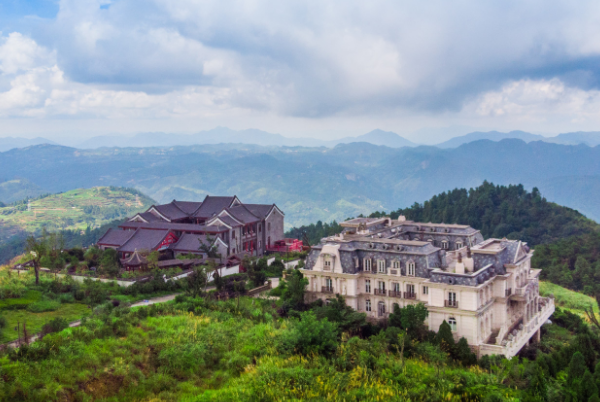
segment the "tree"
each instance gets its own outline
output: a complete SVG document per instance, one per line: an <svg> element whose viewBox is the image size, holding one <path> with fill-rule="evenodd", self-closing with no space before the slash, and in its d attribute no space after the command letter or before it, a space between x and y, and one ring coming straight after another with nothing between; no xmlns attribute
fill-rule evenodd
<svg viewBox="0 0 600 402"><path fill-rule="evenodd" d="M207 234L206 237L206 242L199 238L200 245L199 246L199 250L206 254L208 258L221 259L221 255L218 250L216 239Z"/></svg>
<svg viewBox="0 0 600 402"><path fill-rule="evenodd" d="M456 345L456 359L460 361L463 365L468 366L473 365L477 363L477 358L475 354L471 350L466 339L462 336L459 341Z"/></svg>
<svg viewBox="0 0 600 402"><path fill-rule="evenodd" d="M581 381L581 382L578 394L579 396L579 400L588 401L594 395L598 395L598 388L595 383L592 375L587 369Z"/></svg>
<svg viewBox="0 0 600 402"><path fill-rule="evenodd" d="M400 318L403 328L407 330L410 333L415 333L415 331L422 327L425 320L428 316L428 311L423 303L419 303L415 305L411 304L404 307L402 310Z"/></svg>
<svg viewBox="0 0 600 402"><path fill-rule="evenodd" d="M187 288L186 292L195 298L201 295L206 286L207 280L207 275L204 267L195 267L192 271L187 277Z"/></svg>
<svg viewBox="0 0 600 402"><path fill-rule="evenodd" d="M351 336L359 333L362 327L366 325L366 314L358 312L346 304L344 297L338 294L326 304L320 307L315 308L315 311L317 318L322 319L326 318L328 321L336 323L340 332L349 332Z"/></svg>
<svg viewBox="0 0 600 402"><path fill-rule="evenodd" d="M287 277L286 289L282 295L282 299L288 304L291 309L299 310L300 311L304 309L304 304L305 290L308 285L308 281L299 270L294 270L292 274Z"/></svg>
<svg viewBox="0 0 600 402"><path fill-rule="evenodd" d="M454 356L455 343L451 329L450 325L444 320L440 326L437 334L436 339L437 343L443 351L453 356Z"/></svg>
<svg viewBox="0 0 600 402"><path fill-rule="evenodd" d="M573 389L577 389L581 380L587 369L586 366L584 356L579 352L575 352L572 357L569 364L567 371L567 385Z"/></svg>
<svg viewBox="0 0 600 402"><path fill-rule="evenodd" d="M39 277L40 261L48 255L49 249L47 238L47 234L45 230L44 230L41 238L37 239L33 236L29 236L26 241L27 243L26 250L31 254L34 267L35 277L35 281L36 285L39 285Z"/></svg>
<svg viewBox="0 0 600 402"><path fill-rule="evenodd" d="M546 401L548 400L547 387L547 383L544 372L540 365L536 364L534 372L530 380L529 387L529 391L537 400Z"/></svg>
<svg viewBox="0 0 600 402"><path fill-rule="evenodd" d="M153 270L158 269L159 253L157 250L153 250L146 255L146 259L148 264L148 269Z"/></svg>
<svg viewBox="0 0 600 402"><path fill-rule="evenodd" d="M292 346L299 354L308 355L318 355L331 356L337 348L337 325L326 320L328 319L318 320L314 312L309 311L301 314L300 319L295 325L295 332Z"/></svg>

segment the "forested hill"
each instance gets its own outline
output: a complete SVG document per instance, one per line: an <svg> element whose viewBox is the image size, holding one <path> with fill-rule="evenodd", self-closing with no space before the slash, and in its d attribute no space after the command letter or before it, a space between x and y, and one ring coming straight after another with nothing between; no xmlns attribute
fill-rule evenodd
<svg viewBox="0 0 600 402"><path fill-rule="evenodd" d="M530 193L521 185L497 186L486 181L480 187L468 189L457 189L437 195L422 204L416 203L411 207L394 211L388 214L394 219L403 214L407 219L420 222L449 223L467 224L481 231L485 239L490 237L516 239L526 241L532 246L549 243L572 236L596 231L600 229L600 225L584 216L576 210L547 201L535 187ZM377 212L370 216L377 217L387 213Z"/></svg>

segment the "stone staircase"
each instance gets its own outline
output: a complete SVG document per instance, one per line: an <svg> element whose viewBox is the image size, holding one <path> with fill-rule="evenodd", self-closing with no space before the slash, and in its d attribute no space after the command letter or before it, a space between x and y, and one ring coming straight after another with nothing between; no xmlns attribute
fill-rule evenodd
<svg viewBox="0 0 600 402"><path fill-rule="evenodd" d="M497 340L498 334L499 336L500 329L497 329L493 331L492 332L486 343L489 344L495 345Z"/></svg>

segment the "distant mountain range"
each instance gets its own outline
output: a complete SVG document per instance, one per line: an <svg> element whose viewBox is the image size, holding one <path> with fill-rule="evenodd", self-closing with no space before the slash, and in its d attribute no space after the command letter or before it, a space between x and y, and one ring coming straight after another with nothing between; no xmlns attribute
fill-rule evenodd
<svg viewBox="0 0 600 402"><path fill-rule="evenodd" d="M600 221L600 147L566 145L535 141L527 143L516 139L504 139L500 141L480 140L447 149L426 146L394 148L363 143L339 144L332 148L298 147L265 147L247 144L222 144L145 148L105 148L85 150L53 145L39 145L0 153L0 171L4 180L14 180L7 187L11 193L20 191L19 183L39 191L54 193L84 187L112 185L134 187L161 203L174 199L191 200L201 199L207 194L235 194L250 203L276 203L285 211L287 227L318 221L342 220L348 217L380 210L388 211L423 201L438 193L456 188L477 187L485 180L500 184L523 184L528 188L537 187L550 200L578 210L593 219Z"/></svg>
<svg viewBox="0 0 600 402"><path fill-rule="evenodd" d="M394 148L415 147L420 145L404 138L395 133L377 129L363 135L355 137L346 137L335 140L322 140L306 137L300 138L286 137L256 129L235 130L224 127L218 127L213 129L199 132L195 134L180 134L157 132L140 133L133 136L99 136L90 138L83 141L71 140L60 141L61 145L70 146L81 149L95 149L103 147L136 147L159 147L186 146L208 144L240 144L264 146L311 147L323 147L332 148L339 144L362 142ZM440 148L455 148L463 144L483 139L498 141L509 138L519 139L526 142L539 141L568 145L584 144L592 147L600 144L600 132L577 132L560 134L554 137L547 137L522 131L513 131L506 133L495 131L488 132L474 132L461 136L456 137L436 145ZM11 149L43 144L49 144L58 145L57 142L42 138L31 139L7 137L0 139L0 153Z"/></svg>
<svg viewBox="0 0 600 402"><path fill-rule="evenodd" d="M366 142L376 145L384 145L395 148L418 145L392 132L388 132L378 129L357 137L346 137L336 140L326 141L313 138L292 138L255 129L250 129L237 131L224 127L216 128L189 135L161 133L161 132L141 133L131 137L115 136L100 136L91 138L81 143L71 145L81 149L94 149L102 147L149 147L184 146L206 144L234 143L239 144L250 144L264 146L279 146L332 147L338 144L357 142Z"/></svg>
<svg viewBox="0 0 600 402"><path fill-rule="evenodd" d="M57 143L48 139L39 137L31 139L18 137L0 137L0 152L8 151L8 150L16 148L22 148L34 145L47 144L52 144L57 145Z"/></svg>

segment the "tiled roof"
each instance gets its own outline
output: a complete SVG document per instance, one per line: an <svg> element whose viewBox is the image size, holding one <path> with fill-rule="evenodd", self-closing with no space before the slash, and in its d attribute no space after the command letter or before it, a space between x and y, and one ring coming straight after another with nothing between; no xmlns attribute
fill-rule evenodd
<svg viewBox="0 0 600 402"><path fill-rule="evenodd" d="M169 248L174 251L193 252L200 252L200 241L207 243L207 238L205 235L187 234L183 234L177 242L170 245Z"/></svg>
<svg viewBox="0 0 600 402"><path fill-rule="evenodd" d="M156 248L162 241L167 235L171 231L167 230L149 230L139 229L135 231L135 234L125 243L118 250L122 252L133 252L137 250L152 250Z"/></svg>
<svg viewBox="0 0 600 402"><path fill-rule="evenodd" d="M274 206L273 204L269 205L265 204L244 204L244 206L248 208L253 214L262 219L264 219Z"/></svg>
<svg viewBox="0 0 600 402"><path fill-rule="evenodd" d="M199 209L202 204L202 202L187 201L181 201L173 200L172 203L173 204L181 210L188 215L191 215Z"/></svg>
<svg viewBox="0 0 600 402"><path fill-rule="evenodd" d="M138 251L135 251L131 257L122 260L120 261L124 264L122 265L134 266L138 266L143 265L147 263L147 259L144 257L140 255Z"/></svg>
<svg viewBox="0 0 600 402"><path fill-rule="evenodd" d="M215 217L215 221L217 218L221 220L221 222L225 223L233 228L240 226L242 226L242 224L238 222L234 219L231 219L231 217L226 215L221 215L223 216Z"/></svg>
<svg viewBox="0 0 600 402"><path fill-rule="evenodd" d="M255 215L247 208L243 205L236 205L235 207L229 208L228 207L227 211L238 220L246 224L249 223L253 223L261 220Z"/></svg>
<svg viewBox="0 0 600 402"><path fill-rule="evenodd" d="M134 231L117 230L110 228L108 230L102 238L98 240L97 244L115 246L121 246L127 242L135 233Z"/></svg>
<svg viewBox="0 0 600 402"><path fill-rule="evenodd" d="M141 228L151 230L170 230L184 232L202 232L207 231L213 233L228 231L228 228L224 226L210 226L186 223L176 223L161 221L157 222L152 222L148 223L140 222L125 222L118 227L123 228L130 228L134 229Z"/></svg>
<svg viewBox="0 0 600 402"><path fill-rule="evenodd" d="M200 208L194 213L193 217L204 218L210 218L214 216L220 212L224 209L229 207L235 198L235 196L220 197L218 196L207 196L203 202Z"/></svg>
<svg viewBox="0 0 600 402"><path fill-rule="evenodd" d="M168 204L156 205L153 207L161 213L161 214L165 216L171 220L175 220L187 218L189 215L185 213L175 205L172 203Z"/></svg>
<svg viewBox="0 0 600 402"><path fill-rule="evenodd" d="M164 221L164 220L160 218L149 212L142 212L144 213L139 213L140 217L149 222L151 222Z"/></svg>

